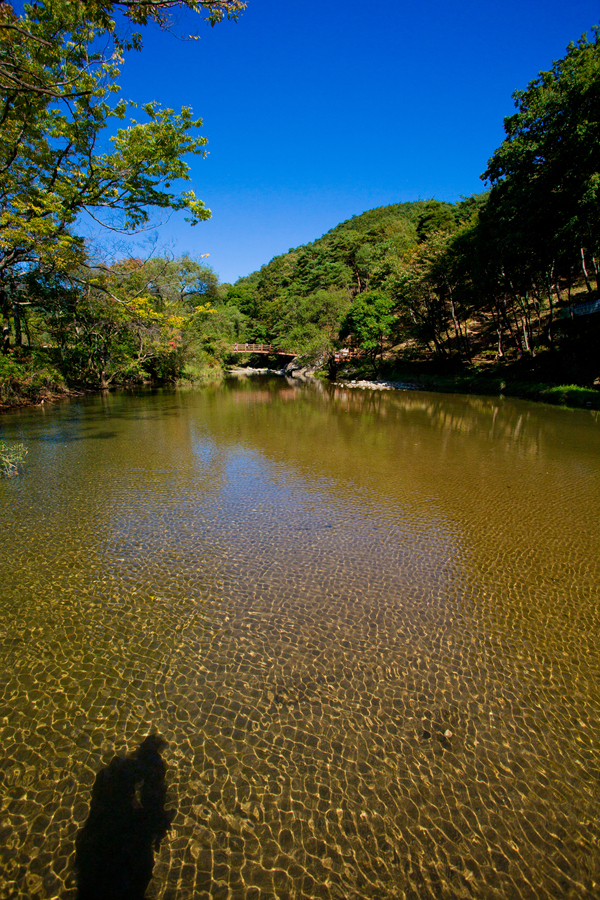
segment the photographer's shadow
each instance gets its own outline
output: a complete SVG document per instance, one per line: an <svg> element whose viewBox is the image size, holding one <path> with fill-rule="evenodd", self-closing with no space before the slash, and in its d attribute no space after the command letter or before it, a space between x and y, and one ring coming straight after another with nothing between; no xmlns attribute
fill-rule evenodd
<svg viewBox="0 0 600 900"><path fill-rule="evenodd" d="M89 816L76 840L77 900L142 900L152 876L154 861L154 853L169 830L174 813L165 809L166 793L166 766L160 753L166 742L159 735L149 735L134 753L125 758L116 757L97 775L93 789Z"/></svg>

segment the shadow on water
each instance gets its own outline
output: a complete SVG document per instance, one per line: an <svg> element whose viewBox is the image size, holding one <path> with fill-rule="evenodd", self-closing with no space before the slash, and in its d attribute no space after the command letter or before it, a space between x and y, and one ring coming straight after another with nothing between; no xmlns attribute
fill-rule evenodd
<svg viewBox="0 0 600 900"><path fill-rule="evenodd" d="M153 873L154 853L170 828L174 813L165 809L166 793L166 765L160 753L166 742L158 735L149 735L136 751L125 758L117 756L98 773L94 784L89 816L77 838L75 864L77 876L78 900L142 900Z"/></svg>
<svg viewBox="0 0 600 900"><path fill-rule="evenodd" d="M44 434L32 435L29 439L30 443L38 442L42 443L59 444L67 444L80 441L99 440L107 440L118 436L118 432L114 431L98 431L94 433L75 433L62 430L53 433L49 432Z"/></svg>

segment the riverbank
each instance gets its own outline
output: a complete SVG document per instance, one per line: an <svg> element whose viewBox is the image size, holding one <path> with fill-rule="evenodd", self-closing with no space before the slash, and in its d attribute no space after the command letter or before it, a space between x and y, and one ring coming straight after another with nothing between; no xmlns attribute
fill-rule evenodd
<svg viewBox="0 0 600 900"><path fill-rule="evenodd" d="M532 401L577 408L600 409L600 389L574 384L557 384L534 377L526 378L522 370L516 373L514 365L494 366L485 369L475 366L451 373L425 369L421 366L405 367L401 371L384 365L385 374L375 378L358 364L339 371L332 383L352 389L429 391L435 392L515 397ZM40 377L21 382L14 382L0 394L0 412L72 399L100 392L100 388L78 388L60 384L58 380ZM327 370L296 366L291 372L284 369L236 367L223 370L212 368L202 373L203 377L181 379L178 385L199 386L228 377L287 376L305 382L313 377L328 380ZM125 389L132 384L114 384L110 389Z"/></svg>
<svg viewBox="0 0 600 900"><path fill-rule="evenodd" d="M587 408L600 409L600 391L575 385L558 385L512 381L506 381L500 378L487 379L475 376L452 377L448 376L417 377L414 381L378 379L374 380L363 379L339 380L333 383L352 389L428 391L435 392L469 394L478 394L492 396L507 396L534 401L579 408Z"/></svg>
<svg viewBox="0 0 600 900"><path fill-rule="evenodd" d="M394 360L384 361L377 378L365 365L351 364L339 369L335 378L336 382L352 387L395 388L449 393L478 394L493 396L506 396L571 407L600 409L600 385L579 383L557 380L563 372L552 365L553 357L515 359L504 362L481 360L453 369L429 362L400 365Z"/></svg>
<svg viewBox="0 0 600 900"><path fill-rule="evenodd" d="M92 384L70 384L67 379L57 368L47 364L37 365L35 359L30 358L25 361L17 361L11 356L0 356L0 413L21 408L41 405L96 394L107 391L122 390L164 386L166 384L186 386L200 386L221 382L228 371L219 365L193 366L186 366L181 378L174 380L154 380L138 378L128 378L113 381L109 385Z"/></svg>
<svg viewBox="0 0 600 900"><path fill-rule="evenodd" d="M519 398L528 400L572 407L600 409L600 390L575 384L556 384L515 379L498 375L486 376L476 372L453 377L440 376L422 379L419 384L419 389L452 393L493 395Z"/></svg>
<svg viewBox="0 0 600 900"><path fill-rule="evenodd" d="M266 367L250 368L252 367L230 367L225 372L225 377L248 377L269 375L282 376L286 373L283 369L274 369Z"/></svg>
<svg viewBox="0 0 600 900"><path fill-rule="evenodd" d="M97 390L89 391L67 387L51 388L42 386L33 388L26 386L24 390L19 390L20 386L16 386L11 391L0 396L0 413L22 408L42 405L72 399L83 396L88 393L97 393Z"/></svg>

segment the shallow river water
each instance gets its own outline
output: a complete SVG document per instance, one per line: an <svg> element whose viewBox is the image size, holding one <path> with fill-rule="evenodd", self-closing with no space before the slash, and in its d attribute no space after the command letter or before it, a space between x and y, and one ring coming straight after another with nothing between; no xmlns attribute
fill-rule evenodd
<svg viewBox="0 0 600 900"><path fill-rule="evenodd" d="M23 440L30 448L23 476L0 481L0 898L77 898L77 877L121 879L127 867L146 861L147 898L247 900L422 900L426 898L599 898L600 890L600 419L597 414L487 398L294 386L282 380L254 379L196 391L114 394L2 416L0 437ZM134 755L145 738L158 732L168 742L149 751ZM113 897L143 897L143 887Z"/></svg>

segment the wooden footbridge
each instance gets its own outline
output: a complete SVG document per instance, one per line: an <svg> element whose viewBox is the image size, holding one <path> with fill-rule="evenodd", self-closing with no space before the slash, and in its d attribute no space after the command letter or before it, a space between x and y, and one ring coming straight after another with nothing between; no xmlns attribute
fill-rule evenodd
<svg viewBox="0 0 600 900"><path fill-rule="evenodd" d="M278 348L274 345L265 343L245 342L236 342L231 349L231 353L247 353L284 356L294 359L298 355L296 351L284 350ZM361 356L360 351L354 348L343 348L333 353L333 357L336 362L341 362Z"/></svg>
<svg viewBox="0 0 600 900"><path fill-rule="evenodd" d="M231 352L240 353L250 352L268 354L280 352L271 344L243 342L236 342L232 347Z"/></svg>
<svg viewBox="0 0 600 900"><path fill-rule="evenodd" d="M248 353L268 355L286 356L293 360L297 355L296 351L284 350L278 348L274 345L265 343L243 342L237 342L231 347L231 352L236 353Z"/></svg>

